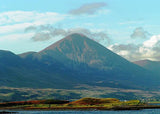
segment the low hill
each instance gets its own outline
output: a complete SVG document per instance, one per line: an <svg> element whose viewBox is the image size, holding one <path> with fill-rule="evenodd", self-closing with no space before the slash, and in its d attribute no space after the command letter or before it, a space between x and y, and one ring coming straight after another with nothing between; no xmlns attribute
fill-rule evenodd
<svg viewBox="0 0 160 114"><path fill-rule="evenodd" d="M68 104L77 105L96 105L108 103L117 103L120 101L118 99L112 98L84 98L80 99L76 101L71 102Z"/></svg>

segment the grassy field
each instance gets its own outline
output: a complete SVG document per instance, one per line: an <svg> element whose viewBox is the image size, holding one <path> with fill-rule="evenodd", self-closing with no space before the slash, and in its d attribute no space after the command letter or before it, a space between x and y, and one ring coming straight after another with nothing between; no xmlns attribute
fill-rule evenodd
<svg viewBox="0 0 160 114"><path fill-rule="evenodd" d="M92 87L85 85L80 85L82 86L78 86L71 90L65 89L58 89L46 88L42 89L34 88L20 88L4 87L0 87L0 100L1 102L10 101L18 101L33 100L54 99L69 100L71 101L86 97L105 98L116 98L122 100L130 100L135 99L147 101L156 101L160 99L160 92L156 91L147 91L139 90L127 89L123 89L104 87Z"/></svg>

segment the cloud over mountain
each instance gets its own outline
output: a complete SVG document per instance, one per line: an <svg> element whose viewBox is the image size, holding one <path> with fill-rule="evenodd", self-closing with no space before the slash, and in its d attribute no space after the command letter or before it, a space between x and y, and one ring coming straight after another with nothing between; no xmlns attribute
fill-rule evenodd
<svg viewBox="0 0 160 114"><path fill-rule="evenodd" d="M111 40L106 32L102 31L92 31L88 29L84 28L70 28L68 29L56 28L51 25L41 25L39 26L30 26L25 29L25 32L35 32L34 36L32 38L33 41L43 41L48 40L54 38L54 37L63 36L63 37L73 33L77 33L84 34L89 37L90 37L94 40L98 42L109 44L111 41Z"/></svg>

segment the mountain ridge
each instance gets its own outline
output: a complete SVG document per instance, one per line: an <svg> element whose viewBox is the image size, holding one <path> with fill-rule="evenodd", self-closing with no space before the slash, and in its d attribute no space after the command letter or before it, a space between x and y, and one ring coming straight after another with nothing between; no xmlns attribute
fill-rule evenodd
<svg viewBox="0 0 160 114"><path fill-rule="evenodd" d="M154 72L152 73L156 73L156 75L160 76L160 70L159 72L160 65L160 61L144 60L140 60L138 61L132 62L148 70Z"/></svg>

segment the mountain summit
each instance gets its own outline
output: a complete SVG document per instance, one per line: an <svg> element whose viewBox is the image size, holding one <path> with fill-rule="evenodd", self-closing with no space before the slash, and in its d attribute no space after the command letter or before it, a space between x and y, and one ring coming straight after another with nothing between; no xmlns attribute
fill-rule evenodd
<svg viewBox="0 0 160 114"><path fill-rule="evenodd" d="M75 33L70 35L59 41L53 44L39 52L32 52L21 54L19 59L24 62L23 67L23 73L18 73L21 71L15 69L14 73L21 74L25 79L23 83L22 79L24 78L20 78L23 86L43 87L58 88L73 88L79 85L100 86L106 87L129 88L139 88L143 89L148 88L158 87L157 84L159 84L157 77L154 77L150 72L143 68L137 65L130 62L118 55L96 42L84 35ZM31 83L29 86L27 82ZM7 75L13 75L11 73ZM15 79L19 80L19 77ZM0 83L0 85L5 85L3 84ZM11 78L7 80L12 80ZM17 61L12 61L15 62Z"/></svg>

